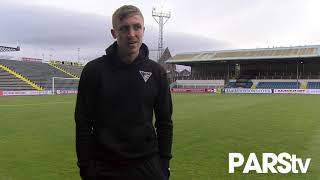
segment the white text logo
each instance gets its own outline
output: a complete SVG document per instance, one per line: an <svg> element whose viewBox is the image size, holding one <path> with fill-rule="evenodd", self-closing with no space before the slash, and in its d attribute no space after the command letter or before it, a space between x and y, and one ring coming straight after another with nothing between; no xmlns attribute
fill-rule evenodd
<svg viewBox="0 0 320 180"><path fill-rule="evenodd" d="M258 173L279 173L284 174L292 172L293 173L306 173L310 164L311 158L307 158L305 162L300 158L297 158L296 154L291 155L288 153L284 152L277 155L273 153L262 153L262 167L260 164L255 153L250 153L250 154L245 164L243 171L243 173L248 173L251 171ZM235 168L243 166L245 161L244 156L240 153L229 153L229 173L234 173Z"/></svg>

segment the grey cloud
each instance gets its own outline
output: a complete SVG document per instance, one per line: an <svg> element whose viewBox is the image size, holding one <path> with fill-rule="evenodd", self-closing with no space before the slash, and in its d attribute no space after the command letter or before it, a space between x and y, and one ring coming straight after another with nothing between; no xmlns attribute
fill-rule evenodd
<svg viewBox="0 0 320 180"><path fill-rule="evenodd" d="M57 54L61 53L61 56L56 55L59 58L63 58L62 56L67 56L76 57L76 49L80 46L83 57L94 57L102 54L105 47L114 41L110 34L111 25L110 18L92 14L84 14L57 9L44 7L36 7L14 4L3 4L0 8L1 15L0 18L1 25L0 32L1 45L12 44L19 42L22 49L29 50L33 48L37 49L41 48L41 52L36 54ZM173 54L181 52L200 50L212 50L215 48L221 48L227 44L213 39L208 39L200 36L190 35L182 33L177 33L166 31L164 36L165 40L165 45L170 49ZM146 24L145 42L154 50L157 46L158 30ZM100 54L95 49L102 51Z"/></svg>
<svg viewBox="0 0 320 180"><path fill-rule="evenodd" d="M168 47L172 47L172 52L179 52L200 51L211 51L219 49L223 49L231 46L230 45L230 44L226 42L213 39L202 36L201 35L197 36L189 34L183 33L169 33L168 36Z"/></svg>
<svg viewBox="0 0 320 180"><path fill-rule="evenodd" d="M106 18L100 16L80 14L56 9L42 8L43 9L18 6L11 7L1 6L0 9L1 12L0 21L3 28L0 28L0 35L2 40L9 42L15 41L24 44L59 46L70 46L80 44L103 44L107 38L105 33L107 29L106 24Z"/></svg>

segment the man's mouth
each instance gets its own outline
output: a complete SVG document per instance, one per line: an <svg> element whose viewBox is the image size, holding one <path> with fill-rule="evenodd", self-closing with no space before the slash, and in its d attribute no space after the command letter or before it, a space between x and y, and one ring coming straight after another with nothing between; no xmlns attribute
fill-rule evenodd
<svg viewBox="0 0 320 180"><path fill-rule="evenodd" d="M129 41L129 44L136 44L138 42L136 41Z"/></svg>
<svg viewBox="0 0 320 180"><path fill-rule="evenodd" d="M129 41L128 44L128 46L132 48L136 47L136 46L138 42L136 41Z"/></svg>

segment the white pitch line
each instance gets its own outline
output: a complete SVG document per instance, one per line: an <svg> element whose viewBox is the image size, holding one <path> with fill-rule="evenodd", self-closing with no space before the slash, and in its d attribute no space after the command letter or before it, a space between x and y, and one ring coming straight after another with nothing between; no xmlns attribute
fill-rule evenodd
<svg viewBox="0 0 320 180"><path fill-rule="evenodd" d="M72 101L62 101L60 102L54 102L40 103L36 103L30 104L32 103L28 104L21 104L5 105L0 105L0 107L13 107L28 106L32 106L43 105L58 104L67 104L76 103Z"/></svg>

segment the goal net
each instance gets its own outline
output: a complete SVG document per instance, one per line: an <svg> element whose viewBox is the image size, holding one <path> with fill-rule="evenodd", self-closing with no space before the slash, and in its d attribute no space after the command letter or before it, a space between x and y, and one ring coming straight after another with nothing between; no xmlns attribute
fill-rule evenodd
<svg viewBox="0 0 320 180"><path fill-rule="evenodd" d="M73 94L77 93L78 86L79 82L79 78L71 78L57 77L53 77L52 80L52 94Z"/></svg>

